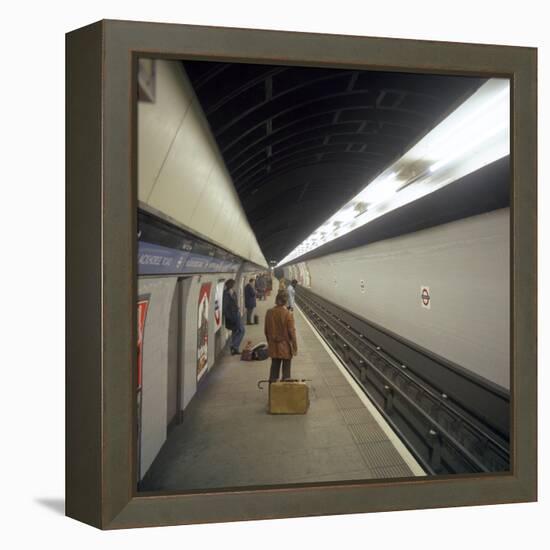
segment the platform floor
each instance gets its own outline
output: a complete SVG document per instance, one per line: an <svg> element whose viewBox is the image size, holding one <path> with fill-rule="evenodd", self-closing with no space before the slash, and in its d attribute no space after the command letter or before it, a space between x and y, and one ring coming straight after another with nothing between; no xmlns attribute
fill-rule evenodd
<svg viewBox="0 0 550 550"><path fill-rule="evenodd" d="M206 378L184 414L183 422L173 429L142 484L141 490L152 491L183 490L314 482L400 477L418 475L409 455L393 443L354 389L314 332L300 311L295 310L299 354L292 361L291 377L310 379L310 409L306 415L271 415L267 413L267 384L261 392L257 387L257 381L268 377L270 360L259 362L242 362L238 356L223 355ZM260 317L260 325L246 326L245 342L251 339L255 344L263 340L263 320L266 310L274 305L273 297L258 303L257 313Z"/></svg>

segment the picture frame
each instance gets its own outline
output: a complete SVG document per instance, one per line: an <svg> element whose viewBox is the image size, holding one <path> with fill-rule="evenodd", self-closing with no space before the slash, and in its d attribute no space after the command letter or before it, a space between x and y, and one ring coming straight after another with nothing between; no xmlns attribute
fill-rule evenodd
<svg viewBox="0 0 550 550"><path fill-rule="evenodd" d="M537 51L533 48L226 28L104 20L66 34L66 150L66 247L67 251L66 384L66 515L102 529L292 517L534 501L537 497L536 295L537 239L536 233ZM136 104L138 60L140 56L268 63L309 66L348 67L394 71L506 77L511 81L511 351L511 472L503 474L442 476L404 480L380 480L271 487L138 495L136 483L137 426L136 419L137 310L136 240L137 214Z"/></svg>

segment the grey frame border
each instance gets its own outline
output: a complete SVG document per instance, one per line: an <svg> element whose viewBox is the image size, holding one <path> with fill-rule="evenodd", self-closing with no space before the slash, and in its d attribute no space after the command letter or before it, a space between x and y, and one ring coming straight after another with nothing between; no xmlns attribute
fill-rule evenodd
<svg viewBox="0 0 550 550"><path fill-rule="evenodd" d="M67 94L66 220L67 224L66 417L66 515L102 529L322 515L533 501L537 499L536 300L537 86L537 50L533 48L223 28L121 21L102 21L66 34ZM511 211L512 369L512 472L504 475L466 476L259 488L225 489L221 491L137 496L135 478L134 380L136 307L136 210L137 201L135 144L135 82L137 52L147 55L290 64L381 69L398 71L501 76L512 78L512 207Z"/></svg>

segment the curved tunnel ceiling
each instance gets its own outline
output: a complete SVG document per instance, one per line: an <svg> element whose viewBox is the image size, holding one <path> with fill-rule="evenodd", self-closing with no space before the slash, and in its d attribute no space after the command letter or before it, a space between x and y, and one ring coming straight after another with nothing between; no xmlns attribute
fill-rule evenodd
<svg viewBox="0 0 550 550"><path fill-rule="evenodd" d="M207 118L251 225L266 259L278 261L282 258L382 171L401 156L451 111L476 90L486 80L481 78L336 69L190 61L185 61L184 66Z"/></svg>

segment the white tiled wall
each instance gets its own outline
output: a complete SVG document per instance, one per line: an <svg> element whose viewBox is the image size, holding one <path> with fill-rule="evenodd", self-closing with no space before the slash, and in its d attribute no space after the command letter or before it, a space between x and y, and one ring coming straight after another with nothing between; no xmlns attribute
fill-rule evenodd
<svg viewBox="0 0 550 550"><path fill-rule="evenodd" d="M193 232L244 258L265 266L266 262L247 219L224 163L190 83L180 63L173 61L157 60L156 98L154 103L138 102L138 196L140 201L172 218Z"/></svg>
<svg viewBox="0 0 550 550"><path fill-rule="evenodd" d="M510 271L509 212L508 208L457 221L403 236L340 252L307 262L310 270L312 291L377 324L504 387L509 388L510 364ZM422 307L420 295L422 286L429 286L431 297L429 309ZM364 293L360 290L364 280Z"/></svg>

